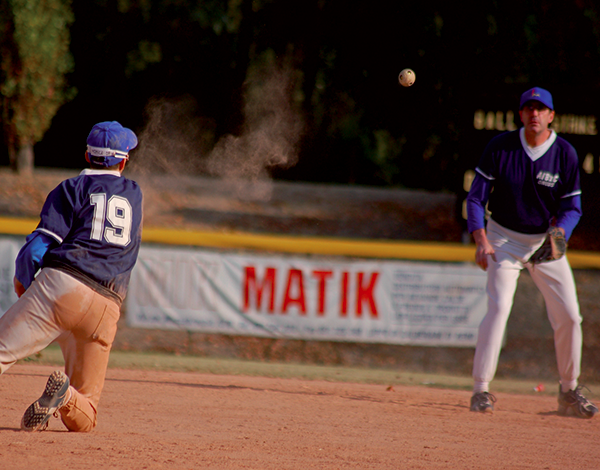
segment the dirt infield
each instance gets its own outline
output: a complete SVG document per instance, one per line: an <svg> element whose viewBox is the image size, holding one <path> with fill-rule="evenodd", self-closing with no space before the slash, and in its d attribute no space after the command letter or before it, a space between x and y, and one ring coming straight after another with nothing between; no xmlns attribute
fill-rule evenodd
<svg viewBox="0 0 600 470"><path fill-rule="evenodd" d="M361 469L577 469L598 468L600 449L595 443L600 429L600 419L584 420L556 416L556 398L550 396L498 394L497 410L492 416L468 412L470 392L407 386L387 386L271 378L110 369L100 407L98 428L88 434L68 433L58 419L53 419L47 432L29 434L19 430L20 419L25 408L40 395L53 366L17 364L0 378L0 460L2 468L19 469L179 469Z"/></svg>
<svg viewBox="0 0 600 470"><path fill-rule="evenodd" d="M89 434L68 433L58 420L53 419L48 432L28 434L18 430L22 413L39 395L54 367L19 363L0 378L0 469L225 469L288 470L303 469L584 469L600 467L600 448L596 445L600 419L584 420L556 416L556 396L497 393L497 411L491 416L468 412L470 391L402 385L380 385L181 372L110 369L100 405L99 426ZM217 192L220 187L206 181L197 182L179 178L180 193L156 184L146 196L147 219L158 226L206 228L353 237L458 241L462 233L453 216L451 196L398 192L400 200L379 200L381 192L364 190L359 201L355 192L345 188L342 195L320 187L300 195L298 186L277 185L270 203L233 200ZM121 328L115 345L124 350L166 351L178 354L344 365L468 373L474 351L382 345L366 345L231 338L187 332L146 331ZM539 294L526 289L517 292L519 311L514 312L508 325L506 345L499 369L499 376L542 378L555 377L556 370L551 332ZM0 171L0 214L37 217L43 199L62 174L44 173L30 183ZM597 381L600 322L597 272L577 272L584 319L584 379ZM594 244L579 244L574 238L572 248L596 249ZM400 203L410 198L409 208ZM524 275L525 287L532 282Z"/></svg>

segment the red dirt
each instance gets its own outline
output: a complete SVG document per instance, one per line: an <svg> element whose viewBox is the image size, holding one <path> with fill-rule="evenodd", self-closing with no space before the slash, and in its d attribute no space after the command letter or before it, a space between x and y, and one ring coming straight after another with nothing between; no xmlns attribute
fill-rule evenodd
<svg viewBox="0 0 600 470"><path fill-rule="evenodd" d="M375 385L173 372L139 371L110 369L100 406L98 427L89 434L68 433L59 420L53 418L46 432L29 434L19 430L20 417L27 406L39 396L53 367L17 364L0 378L0 460L2 468L18 469L73 469L109 468L115 470L146 469L299 469L480 469L572 469L597 468L600 457L600 447L594 444L600 430L600 419L584 420L556 415L556 398L548 396L524 396L498 393L497 411L492 415L472 414L468 409L470 392L419 387Z"/></svg>
<svg viewBox="0 0 600 470"><path fill-rule="evenodd" d="M583 469L599 467L600 447L595 444L600 430L600 418L584 420L556 416L556 397L541 395L522 396L498 393L497 411L491 416L468 412L470 392L422 387L368 385L333 382L110 369L100 405L98 427L89 434L69 433L55 418L46 432L30 434L19 431L20 419L27 406L39 396L53 367L19 364L0 377L0 468L12 469L194 469L254 469L258 470L353 469ZM269 203L230 198L222 183L175 178L180 190L176 194L169 182L148 184L145 209L147 225L185 227L351 237L459 241L461 232L453 216L453 197L419 192L384 192L367 190L334 192L331 188L277 185ZM59 172L36 172L36 180L28 181L0 171L0 214L36 218L46 193L65 175ZM380 356L409 363L414 355L442 368L471 361L473 351L418 350L411 355L409 348L383 348ZM512 315L515 328L509 330L509 342L504 363L509 374L517 374L511 367L526 368L533 363L518 355L528 338L512 337L516 331L534 331L518 325L526 317ZM283 349L285 353L309 352L308 363L315 356L322 362L331 351L343 357L346 345L317 343L305 347ZM529 371L535 376L554 367L552 352L541 347L552 340L535 338L536 366ZM597 301L586 292L587 346L593 345ZM121 329L116 338L125 346L133 336L142 347L149 332ZM173 351L181 338L169 332L157 332L160 349ZM197 348L223 353L224 343L213 337L193 345ZM231 344L242 343L243 358L260 349L258 340L232 339ZM598 236L583 244L572 239L572 249L594 249ZM364 345L354 347L354 356L374 357ZM596 294L595 276L591 280L584 285ZM594 350L586 350L583 355L593 356ZM411 202L404 208L397 200ZM272 353L278 349L265 342ZM447 352L447 361L439 356Z"/></svg>

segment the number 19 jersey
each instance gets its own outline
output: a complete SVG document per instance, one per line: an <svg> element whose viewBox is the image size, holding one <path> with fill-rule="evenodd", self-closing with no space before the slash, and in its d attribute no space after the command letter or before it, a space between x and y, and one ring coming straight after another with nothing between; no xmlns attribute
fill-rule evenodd
<svg viewBox="0 0 600 470"><path fill-rule="evenodd" d="M54 238L59 243L45 254L42 265L64 270L96 290L112 297L116 295L116 300L122 302L126 295L131 273L137 259L141 241L142 213L143 195L137 183L122 176L117 171L85 169L79 176L65 180L49 193L41 213L41 219L36 230Z"/></svg>

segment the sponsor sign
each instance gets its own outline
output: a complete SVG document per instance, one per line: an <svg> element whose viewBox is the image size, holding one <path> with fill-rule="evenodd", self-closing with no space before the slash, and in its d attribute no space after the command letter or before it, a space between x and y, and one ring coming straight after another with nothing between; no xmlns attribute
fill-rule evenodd
<svg viewBox="0 0 600 470"><path fill-rule="evenodd" d="M20 248L24 242L24 238L7 238L0 239L0 270L0 317L14 303L19 299L14 291L13 279L15 272L15 261Z"/></svg>
<svg viewBox="0 0 600 470"><path fill-rule="evenodd" d="M137 264L134 269L126 302L128 324L133 327L188 330L211 333L297 339L369 342L413 345L473 347L476 343L478 325L486 312L485 273L472 264L315 259L299 257L217 253L203 250L142 246Z"/></svg>

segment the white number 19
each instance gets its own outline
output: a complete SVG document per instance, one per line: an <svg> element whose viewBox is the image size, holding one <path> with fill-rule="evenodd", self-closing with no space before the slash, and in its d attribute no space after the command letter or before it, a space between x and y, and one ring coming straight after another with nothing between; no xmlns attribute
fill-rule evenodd
<svg viewBox="0 0 600 470"><path fill-rule="evenodd" d="M94 212L92 224L91 239L100 240L104 237L107 242L121 246L125 246L129 244L131 239L132 213L132 208L129 202L126 198L119 196L113 196L106 202L106 193L97 193L90 196L90 202L94 207ZM107 222L111 225L106 227Z"/></svg>

